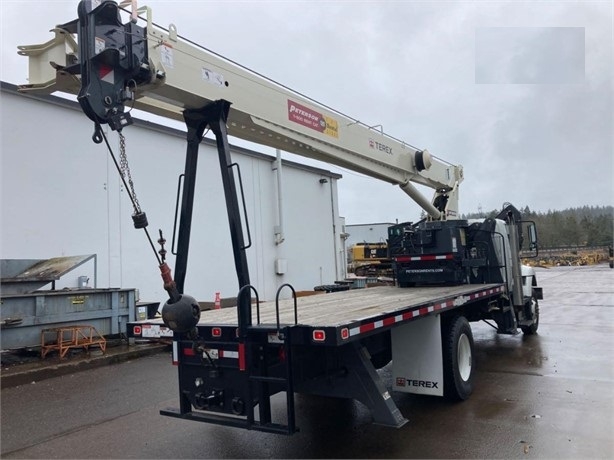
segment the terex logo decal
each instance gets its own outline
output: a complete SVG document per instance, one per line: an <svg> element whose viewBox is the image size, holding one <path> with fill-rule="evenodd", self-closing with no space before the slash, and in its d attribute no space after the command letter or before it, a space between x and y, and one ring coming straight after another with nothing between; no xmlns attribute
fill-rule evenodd
<svg viewBox="0 0 614 460"><path fill-rule="evenodd" d="M320 132L332 137L338 138L338 123L335 119L326 116L309 108L288 99L288 118L289 120Z"/></svg>
<svg viewBox="0 0 614 460"><path fill-rule="evenodd" d="M382 151L390 155L394 154L392 148L371 138L369 140L369 147L376 150Z"/></svg>
<svg viewBox="0 0 614 460"><path fill-rule="evenodd" d="M400 377L396 377L396 386L409 387L411 386L416 387L422 387L427 388L438 389L439 382L433 381L417 380L411 379L407 379Z"/></svg>

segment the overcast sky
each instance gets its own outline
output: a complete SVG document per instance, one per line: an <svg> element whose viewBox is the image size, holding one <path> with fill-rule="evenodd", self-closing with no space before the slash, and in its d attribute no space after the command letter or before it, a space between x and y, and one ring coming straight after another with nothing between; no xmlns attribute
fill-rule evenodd
<svg viewBox="0 0 614 460"><path fill-rule="evenodd" d="M460 212L499 209L505 201L543 211L588 205L613 205L613 7L611 1L553 2L325 1L160 1L138 2L153 7L153 21L165 27L175 23L179 34L369 125L382 125L385 132L450 162L463 165L465 178L460 190ZM1 80L15 84L26 83L28 61L15 53L17 45L41 43L51 38L49 28L76 18L77 1L1 1L2 59ZM417 220L420 210L399 188L327 164L323 167L344 175L339 184L340 212L350 224ZM254 147L261 152L272 153L268 148Z"/></svg>

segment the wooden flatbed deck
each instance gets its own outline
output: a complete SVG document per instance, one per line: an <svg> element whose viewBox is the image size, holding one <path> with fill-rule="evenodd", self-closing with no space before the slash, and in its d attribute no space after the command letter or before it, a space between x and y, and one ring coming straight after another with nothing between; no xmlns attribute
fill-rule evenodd
<svg viewBox="0 0 614 460"><path fill-rule="evenodd" d="M488 290L502 286L498 284L482 284L480 285L462 285L454 286L402 288L391 286L385 286L313 295L297 298L298 324L310 327L335 327L368 320L379 316L386 315L421 307L427 304L444 302L479 291ZM208 324L237 325L237 314L235 307L215 310L208 310L201 313L200 325ZM275 301L260 303L260 324L276 324ZM280 300L280 324L294 324L294 308L292 299ZM256 305L252 306L253 321L256 325Z"/></svg>
<svg viewBox="0 0 614 460"><path fill-rule="evenodd" d="M383 330L408 321L498 296L505 292L503 284L481 284L449 286L405 288L386 286L319 294L297 298L297 322L295 326L293 299L280 300L279 317L280 327L291 326L304 331L293 335L301 340L310 337L316 337L314 331L324 331L326 344L339 345L359 338L376 330ZM198 327L208 337L213 326L232 330L232 337L238 324L237 308L229 308L202 311ZM133 322L130 326L137 326L138 333L134 333L134 327L129 328L129 336L138 337L152 337L169 336L170 330L163 325L162 319ZM258 322L256 305L252 304L252 324L275 332L277 323L275 301L260 303L260 322Z"/></svg>

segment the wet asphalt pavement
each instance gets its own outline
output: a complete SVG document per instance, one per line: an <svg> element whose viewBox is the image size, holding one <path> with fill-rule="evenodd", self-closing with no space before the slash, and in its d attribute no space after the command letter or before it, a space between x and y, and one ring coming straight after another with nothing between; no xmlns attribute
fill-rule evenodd
<svg viewBox="0 0 614 460"><path fill-rule="evenodd" d="M169 352L1 390L1 458L490 458L614 458L614 272L605 265L589 267L565 267L538 270L538 280L544 291L538 336L499 336L486 324L472 324L476 344L477 366L476 388L470 400L454 405L434 397L394 394L395 401L409 423L398 430L371 425L369 412L357 402L296 395L298 435L287 437L185 421L159 416L159 409L177 406L176 368L171 366ZM384 377L389 381L389 368L384 368Z"/></svg>

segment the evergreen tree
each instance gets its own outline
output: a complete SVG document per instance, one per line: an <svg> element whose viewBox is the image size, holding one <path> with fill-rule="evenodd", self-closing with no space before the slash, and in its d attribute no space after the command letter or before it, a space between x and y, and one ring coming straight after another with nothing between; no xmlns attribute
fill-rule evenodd
<svg viewBox="0 0 614 460"><path fill-rule="evenodd" d="M609 246L614 244L614 208L610 206L584 206L580 208L569 208L561 211L551 210L544 212L531 211L528 205L520 208L524 220L530 220L535 222L538 230L539 245L542 249L562 247ZM470 219L487 217L494 218L500 210L494 210L488 213L470 213L461 217L465 219Z"/></svg>

